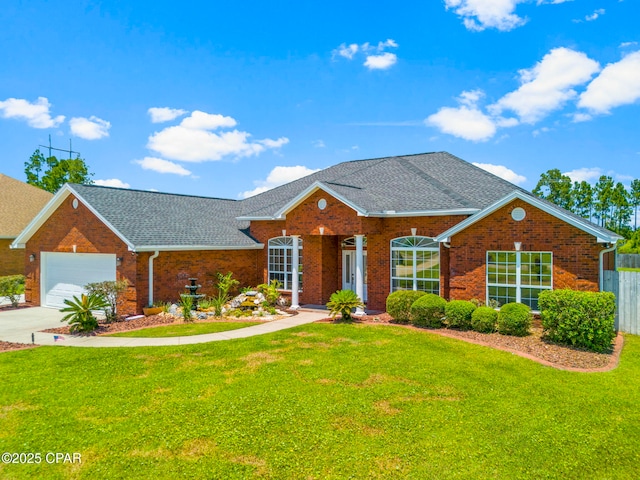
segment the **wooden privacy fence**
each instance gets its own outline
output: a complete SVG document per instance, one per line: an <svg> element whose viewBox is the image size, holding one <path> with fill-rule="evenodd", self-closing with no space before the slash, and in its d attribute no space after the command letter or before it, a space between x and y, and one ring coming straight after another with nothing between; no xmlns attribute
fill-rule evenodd
<svg viewBox="0 0 640 480"><path fill-rule="evenodd" d="M618 267L627 268L640 268L640 254L617 254L616 259L616 263Z"/></svg>
<svg viewBox="0 0 640 480"><path fill-rule="evenodd" d="M640 272L628 271L604 271L604 290L614 293L616 297L616 320L615 324L616 330L637 335L640 334Z"/></svg>

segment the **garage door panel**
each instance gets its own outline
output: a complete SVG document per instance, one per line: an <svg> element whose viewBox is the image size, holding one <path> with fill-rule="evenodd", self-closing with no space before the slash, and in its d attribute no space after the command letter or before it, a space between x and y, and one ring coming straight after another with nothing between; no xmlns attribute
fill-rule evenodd
<svg viewBox="0 0 640 480"><path fill-rule="evenodd" d="M113 281L116 277L116 254L91 254L43 252L41 256L42 266L43 305L58 308L65 307L64 300L85 293L84 286L89 283L104 281L108 280Z"/></svg>

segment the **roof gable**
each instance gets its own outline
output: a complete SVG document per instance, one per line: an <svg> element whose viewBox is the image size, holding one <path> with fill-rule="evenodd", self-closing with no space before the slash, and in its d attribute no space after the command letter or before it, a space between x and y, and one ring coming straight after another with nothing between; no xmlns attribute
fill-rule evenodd
<svg viewBox="0 0 640 480"><path fill-rule="evenodd" d="M468 218L436 237L435 240L441 242L447 242L451 237L488 216L495 211L517 199L521 200L579 229L596 237L599 243L614 243L622 237L566 210L554 204L519 190L515 190L496 202Z"/></svg>

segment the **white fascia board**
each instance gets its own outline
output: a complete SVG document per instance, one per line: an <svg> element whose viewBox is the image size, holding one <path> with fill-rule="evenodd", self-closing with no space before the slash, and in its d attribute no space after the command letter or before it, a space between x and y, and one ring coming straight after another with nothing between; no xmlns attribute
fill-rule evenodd
<svg viewBox="0 0 640 480"><path fill-rule="evenodd" d="M127 245L130 250L133 249L133 244L100 214L68 184L65 184L54 196L17 238L12 244L11 248L25 248L26 243L35 233L57 209L71 193L94 215L118 237Z"/></svg>
<svg viewBox="0 0 640 480"><path fill-rule="evenodd" d="M140 252L163 251L202 251L209 250L213 251L236 250L258 250L264 248L264 244L258 242L258 244L247 246L221 246L199 245L190 245L182 246L168 245L144 246L134 247L131 251Z"/></svg>
<svg viewBox="0 0 640 480"><path fill-rule="evenodd" d="M587 221L581 221L565 213L561 207L554 206L540 200L534 196L525 194L520 191L516 190L489 206L444 232L435 238L435 241L444 242L448 241L450 237L458 233L516 199L519 199L571 225L596 237L599 243L612 243L623 237L621 237L615 233L603 239L603 231L593 226Z"/></svg>
<svg viewBox="0 0 640 480"><path fill-rule="evenodd" d="M437 216L464 215L472 215L480 211L479 209L471 208L462 208L460 209L438 210L412 211L395 212L373 212L365 215L368 217L384 218L405 217Z"/></svg>
<svg viewBox="0 0 640 480"><path fill-rule="evenodd" d="M316 181L304 190L284 206L274 215L273 219L282 219L286 218L286 214L295 208L316 191L320 189L324 191L354 210L360 216L366 216L367 212L356 205L321 182Z"/></svg>

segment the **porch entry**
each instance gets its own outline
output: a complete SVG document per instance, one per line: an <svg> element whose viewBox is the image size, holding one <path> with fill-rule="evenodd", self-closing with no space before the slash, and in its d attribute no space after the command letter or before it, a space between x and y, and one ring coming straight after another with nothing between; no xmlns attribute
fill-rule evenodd
<svg viewBox="0 0 640 480"><path fill-rule="evenodd" d="M356 291L356 250L343 250L342 255L342 278L342 289ZM363 294L364 298L362 299L366 304L367 300L367 251L363 251L363 276L364 280L363 289Z"/></svg>

